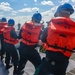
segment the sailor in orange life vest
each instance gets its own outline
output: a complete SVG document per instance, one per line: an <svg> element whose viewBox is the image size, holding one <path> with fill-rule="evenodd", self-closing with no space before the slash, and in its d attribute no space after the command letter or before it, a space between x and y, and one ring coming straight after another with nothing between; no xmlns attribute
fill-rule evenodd
<svg viewBox="0 0 75 75"><path fill-rule="evenodd" d="M4 39L3 34L3 30L5 27L6 25L7 27L7 22L6 18L3 17L1 20L0 25L0 34L1 46L1 55L0 53L1 57L1 60L3 60L3 56L5 52L3 45L4 45Z"/></svg>
<svg viewBox="0 0 75 75"><path fill-rule="evenodd" d="M26 22L23 26L21 30L19 35L19 39L21 39L19 50L20 58L18 69L18 72L22 72L28 60L34 65L35 69L39 66L41 62L41 58L38 52L35 48L36 48L38 43L41 31L42 26L40 22L42 18L41 14L37 12L38 13L36 13L32 16L32 20L30 22Z"/></svg>
<svg viewBox="0 0 75 75"><path fill-rule="evenodd" d="M19 43L18 42L17 37L16 31L15 33L15 28L13 27L15 23L16 22L12 19L9 19L8 22L8 26L3 30L4 40L4 47L6 50L6 60L5 58L6 68L7 70L11 67L10 62L11 59L9 58L12 57L14 66L14 69L13 74L16 74L17 72L18 56L17 51L17 49L16 51L15 44Z"/></svg>
<svg viewBox="0 0 75 75"><path fill-rule="evenodd" d="M40 65L36 70L34 75L66 75L66 71L69 61L69 59L71 55L74 51L75 45L75 22L70 19L70 15L74 13L74 10L72 6L68 3L63 3L65 4L61 5L58 7L56 12L54 16L56 17L54 18L52 18L50 23L48 27L49 28L46 28L42 34L41 40L40 44L41 43L43 42L43 46L46 50L46 57L44 58L43 59Z"/></svg>

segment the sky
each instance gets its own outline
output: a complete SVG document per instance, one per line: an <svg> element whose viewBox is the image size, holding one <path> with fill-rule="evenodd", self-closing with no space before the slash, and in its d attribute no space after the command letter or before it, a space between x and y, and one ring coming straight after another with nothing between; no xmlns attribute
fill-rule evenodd
<svg viewBox="0 0 75 75"><path fill-rule="evenodd" d="M37 11L42 14L42 22L43 20L46 24L46 21L49 21L53 16L54 18L54 13L55 13L58 6L66 2L71 4L73 7L75 11L75 0L0 0L0 18L4 17L8 19L6 20L10 19L14 19L15 21L15 25L18 25L16 24L21 23L22 26L25 22L32 20L31 19L31 18L36 11ZM75 13L70 16L73 18L75 18Z"/></svg>

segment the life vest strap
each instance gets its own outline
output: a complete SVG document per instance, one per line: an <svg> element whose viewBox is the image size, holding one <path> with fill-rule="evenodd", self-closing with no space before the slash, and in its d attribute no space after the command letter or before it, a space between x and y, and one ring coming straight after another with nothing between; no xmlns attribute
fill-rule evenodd
<svg viewBox="0 0 75 75"><path fill-rule="evenodd" d="M33 42L24 38L23 37L24 40L29 42L30 43L36 43L38 42Z"/></svg>
<svg viewBox="0 0 75 75"><path fill-rule="evenodd" d="M3 39L13 42L16 40L10 40L6 38Z"/></svg>
<svg viewBox="0 0 75 75"><path fill-rule="evenodd" d="M66 48L68 47L66 45L64 48L59 46L56 45L58 44L52 45L48 44L48 46L56 49L60 49L64 51L64 52L68 51L71 52L75 52L72 48L72 50Z"/></svg>
<svg viewBox="0 0 75 75"><path fill-rule="evenodd" d="M68 37L64 34L60 34L58 35L66 38Z"/></svg>

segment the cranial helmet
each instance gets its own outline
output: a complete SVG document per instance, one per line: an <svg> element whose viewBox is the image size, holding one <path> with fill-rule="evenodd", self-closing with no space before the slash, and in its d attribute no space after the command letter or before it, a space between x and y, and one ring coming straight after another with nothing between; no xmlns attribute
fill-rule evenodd
<svg viewBox="0 0 75 75"><path fill-rule="evenodd" d="M70 13L70 15L74 13L74 9L73 8L69 3L65 3L65 4L59 6L57 9L56 13L53 15L56 17L58 12L60 12L62 10L68 10Z"/></svg>
<svg viewBox="0 0 75 75"><path fill-rule="evenodd" d="M13 19L9 19L8 21L8 25L11 26L12 26L16 23L15 22Z"/></svg>
<svg viewBox="0 0 75 75"><path fill-rule="evenodd" d="M6 18L3 17L1 20L3 22L7 22Z"/></svg>
<svg viewBox="0 0 75 75"><path fill-rule="evenodd" d="M33 14L32 19L37 21L41 21L42 19L42 15L41 14L37 12L38 13Z"/></svg>

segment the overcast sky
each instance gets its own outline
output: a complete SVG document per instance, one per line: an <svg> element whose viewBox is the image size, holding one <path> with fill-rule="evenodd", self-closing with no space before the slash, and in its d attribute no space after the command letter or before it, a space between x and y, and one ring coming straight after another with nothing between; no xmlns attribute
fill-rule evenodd
<svg viewBox="0 0 75 75"><path fill-rule="evenodd" d="M16 24L19 23L23 24L27 21L31 20L32 15L37 11L41 13L43 17L43 19L41 20L45 21L45 22L50 20L53 16L55 12L57 7L62 4L66 2L70 3L74 8L75 6L75 0L0 0L0 18L5 17L7 18L7 20L11 18L14 19ZM75 12L72 16L71 14L71 17L75 18Z"/></svg>

